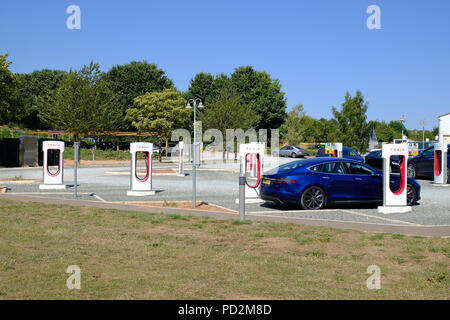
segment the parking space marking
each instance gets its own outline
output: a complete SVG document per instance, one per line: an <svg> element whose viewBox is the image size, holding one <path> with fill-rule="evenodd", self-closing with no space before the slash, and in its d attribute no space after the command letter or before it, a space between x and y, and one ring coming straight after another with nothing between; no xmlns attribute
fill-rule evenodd
<svg viewBox="0 0 450 320"><path fill-rule="evenodd" d="M261 215L270 216L266 213L293 213L302 214L313 213L336 212L343 212L349 214L361 216L369 218L379 219L382 220L397 224L405 225L418 226L422 226L421 224L413 223L405 221L376 216L371 215L353 211L342 209L326 209L322 210L300 210L266 211L260 211L248 212L249 215ZM319 219L305 218L299 218L302 219L323 220L332 221L342 221L340 220ZM352 222L351 220L347 222Z"/></svg>
<svg viewBox="0 0 450 320"><path fill-rule="evenodd" d="M348 220L337 220L318 218L313 218L293 217L289 216L273 215L267 215L259 213L260 214L251 214L249 213L245 215L259 217L263 217L282 218L299 220L320 221L328 222L349 223L364 224L369 225L390 226L405 226L405 222L401 222L401 224L385 224L369 222L365 222ZM414 226L419 226L423 227L420 225L416 225Z"/></svg>
<svg viewBox="0 0 450 320"><path fill-rule="evenodd" d="M421 224L413 223L405 221L387 218L383 217L375 216L353 211L342 209L344 210L340 210L340 211L355 215L363 216L365 217L374 218L391 222L395 222L409 225L416 226L422 226Z"/></svg>
<svg viewBox="0 0 450 320"><path fill-rule="evenodd" d="M106 204L107 201L103 199L103 198L95 194L93 194L94 198L95 198L101 201L101 202L105 202Z"/></svg>

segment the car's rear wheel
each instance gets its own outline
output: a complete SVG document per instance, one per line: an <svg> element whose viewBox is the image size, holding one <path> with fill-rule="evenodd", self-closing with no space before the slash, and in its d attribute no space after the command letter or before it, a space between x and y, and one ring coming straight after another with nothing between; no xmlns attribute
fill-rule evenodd
<svg viewBox="0 0 450 320"><path fill-rule="evenodd" d="M407 173L408 177L415 178L416 178L416 173L415 168L413 164L409 164L407 169Z"/></svg>
<svg viewBox="0 0 450 320"><path fill-rule="evenodd" d="M294 153L292 153L291 156L292 158L296 158L296 154Z"/></svg>
<svg viewBox="0 0 450 320"><path fill-rule="evenodd" d="M303 209L308 210L317 210L323 208L326 204L326 197L325 193L322 188L314 186L308 188L302 193L301 200L301 205Z"/></svg>
<svg viewBox="0 0 450 320"><path fill-rule="evenodd" d="M415 189L412 185L408 184L407 189L407 205L410 206L414 205L416 203L417 199L417 193Z"/></svg>

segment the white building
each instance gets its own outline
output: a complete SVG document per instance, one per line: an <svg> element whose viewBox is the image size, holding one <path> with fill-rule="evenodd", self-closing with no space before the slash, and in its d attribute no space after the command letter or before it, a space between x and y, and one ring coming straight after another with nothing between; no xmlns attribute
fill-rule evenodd
<svg viewBox="0 0 450 320"><path fill-rule="evenodd" d="M450 113L448 113L438 117L439 119L439 142L450 144Z"/></svg>

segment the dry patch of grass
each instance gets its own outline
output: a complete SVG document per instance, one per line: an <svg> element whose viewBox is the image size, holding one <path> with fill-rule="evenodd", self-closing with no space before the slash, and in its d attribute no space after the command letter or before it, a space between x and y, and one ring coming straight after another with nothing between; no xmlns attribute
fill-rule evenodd
<svg viewBox="0 0 450 320"><path fill-rule="evenodd" d="M448 299L450 283L450 245L448 239L413 237L385 234L374 234L355 231L277 223L222 220L206 217L141 213L0 200L0 299L221 299L247 298L268 299L349 299L353 298L384 299ZM81 269L82 290L67 290L65 269L70 265L78 265ZM381 290L368 290L366 286L367 267L374 264L381 268Z"/></svg>
<svg viewBox="0 0 450 320"><path fill-rule="evenodd" d="M129 202L127 203L139 206L160 207L164 207L184 209L193 209L193 201L148 201L146 202ZM236 213L235 211L216 205L203 202L196 202L196 210L201 210L217 212Z"/></svg>

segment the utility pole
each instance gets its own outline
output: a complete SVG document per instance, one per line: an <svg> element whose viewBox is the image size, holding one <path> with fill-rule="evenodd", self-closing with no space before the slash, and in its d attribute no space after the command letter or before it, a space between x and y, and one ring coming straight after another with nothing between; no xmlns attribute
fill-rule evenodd
<svg viewBox="0 0 450 320"><path fill-rule="evenodd" d="M191 107L192 109L191 102L193 103L194 115L194 137L191 151L192 155L192 175L193 197L193 208L196 208L196 165L197 161L196 157L197 153L197 149L199 146L197 148L196 136L196 112L197 102L199 103L198 106L199 108L203 108L203 105L201 99L197 98L195 99L190 99L188 100L186 108L190 109ZM200 159L197 160L200 161Z"/></svg>
<svg viewBox="0 0 450 320"><path fill-rule="evenodd" d="M403 143L404 138L402 137L404 137L403 130L403 124L406 122L405 117L406 116L402 115L401 120L400 118L402 132L401 135L401 139Z"/></svg>
<svg viewBox="0 0 450 320"><path fill-rule="evenodd" d="M420 123L420 126L421 124L423 131L422 129L423 133L422 131L423 135L422 136L422 147L423 151L425 149L424 142L425 142L424 135L424 128L427 124L428 123L424 120L423 119Z"/></svg>

